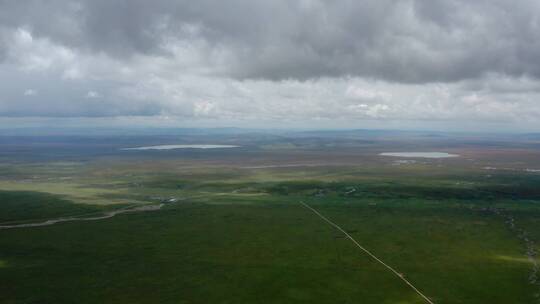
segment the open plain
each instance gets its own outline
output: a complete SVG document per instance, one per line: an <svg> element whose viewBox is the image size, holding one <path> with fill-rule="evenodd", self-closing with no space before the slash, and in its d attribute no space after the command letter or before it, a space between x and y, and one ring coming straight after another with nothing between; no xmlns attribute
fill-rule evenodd
<svg viewBox="0 0 540 304"><path fill-rule="evenodd" d="M357 130L354 134L255 134L208 136L195 144L219 144L240 146L230 149L120 150L135 145L194 144L189 135L165 136L160 138L130 137L55 138L42 141L6 138L2 141L0 193L0 257L0 303L302 303L427 303L403 278L434 303L535 303L540 292L537 251L540 238L540 174L529 169L540 168L539 142L528 138L516 144L502 139L482 142L453 135L438 140L421 134L402 134L402 139ZM460 156L448 158L401 158L378 155L390 151L442 151ZM393 272L357 247L353 240L397 272ZM336 229L308 209L305 204L343 229Z"/></svg>

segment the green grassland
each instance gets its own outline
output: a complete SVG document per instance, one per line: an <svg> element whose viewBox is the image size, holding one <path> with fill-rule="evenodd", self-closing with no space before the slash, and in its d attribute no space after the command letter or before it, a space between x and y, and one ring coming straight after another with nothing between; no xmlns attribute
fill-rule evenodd
<svg viewBox="0 0 540 304"><path fill-rule="evenodd" d="M13 222L23 222L47 219L58 217L77 216L91 214L97 214L109 210L114 209L113 206L108 206L81 204L76 204L71 201L62 198L48 193L29 191L0 191L0 223Z"/></svg>
<svg viewBox="0 0 540 304"><path fill-rule="evenodd" d="M434 160L396 166L392 161L366 156L350 165L335 163L318 165L326 159L308 151L302 161L310 165L293 167L265 166L269 163L282 164L266 154L248 154L265 162L245 163L228 156L219 161L209 158L145 158L128 160L114 157L72 162L44 161L1 165L0 196L0 221L13 223L75 215L93 214L120 207L174 200L158 211L122 214L106 220L62 223L41 227L0 230L0 303L426 303L394 275L361 251L342 234L299 203L304 201L341 226L361 244L396 269L436 303L537 303L540 286L528 282L533 265L526 255L526 244L504 220L510 215L535 243L540 243L540 174L517 171L487 171L464 160ZM298 156L292 146L284 150L277 144L274 158L296 160Z"/></svg>

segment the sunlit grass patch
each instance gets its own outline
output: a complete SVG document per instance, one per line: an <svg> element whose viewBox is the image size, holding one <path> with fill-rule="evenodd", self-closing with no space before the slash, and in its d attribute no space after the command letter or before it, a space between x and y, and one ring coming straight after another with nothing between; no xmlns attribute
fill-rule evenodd
<svg viewBox="0 0 540 304"><path fill-rule="evenodd" d="M77 183L63 182L31 182L9 181L0 181L0 190L9 191L27 191L44 192L56 195L64 196L76 203L99 204L111 204L119 201L103 200L104 195L118 194L122 192L122 189L115 189L93 188Z"/></svg>
<svg viewBox="0 0 540 304"><path fill-rule="evenodd" d="M498 255L494 257L496 258L495 259L509 262L522 263L529 264L533 264L533 260L531 260L528 258L524 256L514 256L502 255Z"/></svg>

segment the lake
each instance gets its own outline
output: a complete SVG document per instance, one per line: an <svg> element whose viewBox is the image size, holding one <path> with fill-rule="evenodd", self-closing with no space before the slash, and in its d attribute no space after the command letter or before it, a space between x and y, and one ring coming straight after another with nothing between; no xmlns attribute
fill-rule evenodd
<svg viewBox="0 0 540 304"><path fill-rule="evenodd" d="M193 144L191 145L168 145L146 146L140 147L124 148L120 150L161 150L182 149L207 149L230 148L235 148L240 146L232 145L226 145L204 144Z"/></svg>
<svg viewBox="0 0 540 304"><path fill-rule="evenodd" d="M381 153L378 155L385 156L397 157L414 158L444 158L459 157L459 155L455 154L451 154L444 152L383 152L385 153Z"/></svg>

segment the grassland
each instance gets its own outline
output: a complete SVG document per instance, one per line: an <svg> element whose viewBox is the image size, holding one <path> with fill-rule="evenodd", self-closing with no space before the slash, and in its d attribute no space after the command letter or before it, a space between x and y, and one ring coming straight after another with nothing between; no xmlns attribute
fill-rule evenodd
<svg viewBox="0 0 540 304"><path fill-rule="evenodd" d="M527 254L528 245L537 250L540 237L540 175L521 170L536 165L533 150L515 152L523 163L515 164L515 158L491 154L477 149L461 150L459 159L419 161L403 164L382 157L364 147L332 152L323 148L312 149L299 142L293 147L287 143L265 144L263 148L237 151L238 155L209 151L199 154L184 152L151 153L133 157L110 155L66 161L56 160L3 163L0 184L0 219L4 222L25 222L38 218L55 218L74 214L97 213L123 206L167 202L160 211L123 214L103 221L61 223L37 228L0 230L0 303L425 303L409 287L357 248L338 231L298 203L303 200L341 226L360 243L403 274L436 303L537 303L540 286L529 278L537 258ZM529 242L525 242L516 231L525 231ZM486 170L485 165L512 169ZM509 216L519 230L509 227Z"/></svg>

